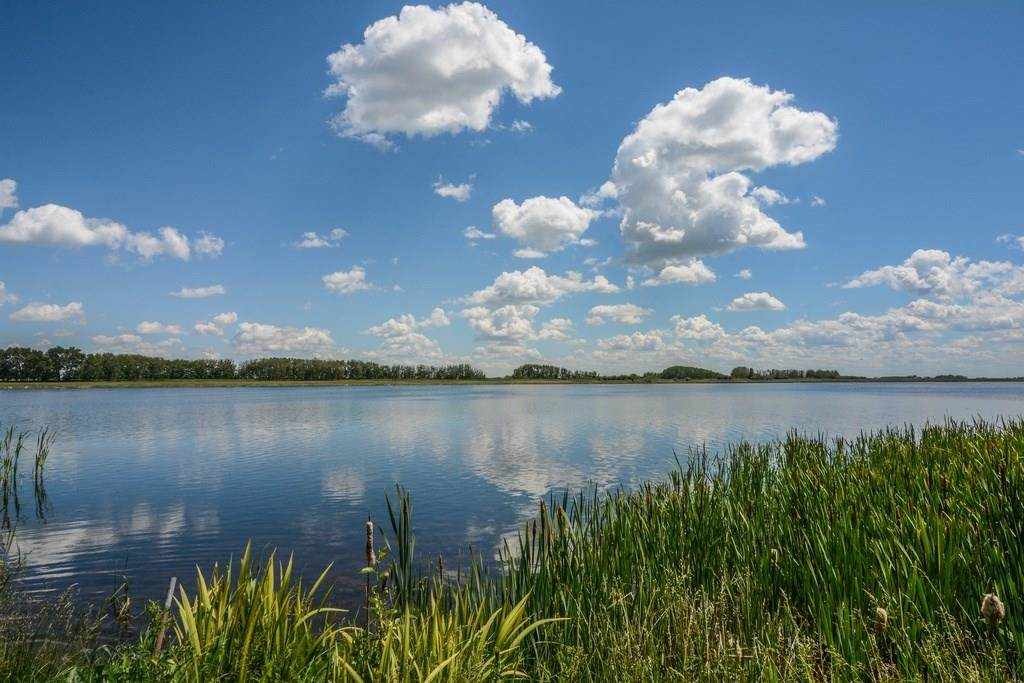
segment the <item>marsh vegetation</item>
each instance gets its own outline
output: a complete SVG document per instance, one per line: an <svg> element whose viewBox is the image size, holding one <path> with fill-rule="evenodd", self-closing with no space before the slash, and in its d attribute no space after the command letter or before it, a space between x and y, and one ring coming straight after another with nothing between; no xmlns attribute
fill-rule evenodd
<svg viewBox="0 0 1024 683"><path fill-rule="evenodd" d="M417 556L412 498L401 488L389 500L385 531L371 525L365 557L366 600L355 612L334 608L325 574L307 584L297 579L292 559L258 558L247 548L236 561L200 572L175 592L169 611L152 604L147 628L130 641L100 646L72 638L60 649L35 646L37 635L3 624L0 677L72 680L243 680L454 681L523 678L534 680L965 680L1013 679L1022 675L1024 622L1024 422L978 422L882 431L846 441L796 437L763 445L739 444L718 455L694 452L661 482L607 492L592 490L551 497L540 504L537 515L491 557L477 557L465 566L446 566L442 559ZM156 646L166 626L166 644Z"/></svg>

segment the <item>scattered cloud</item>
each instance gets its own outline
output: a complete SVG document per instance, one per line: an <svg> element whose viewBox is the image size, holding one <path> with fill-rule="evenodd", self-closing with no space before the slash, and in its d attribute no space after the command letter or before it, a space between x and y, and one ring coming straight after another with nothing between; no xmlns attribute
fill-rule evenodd
<svg viewBox="0 0 1024 683"><path fill-rule="evenodd" d="M398 16L389 16L367 27L360 45L347 44L328 56L329 69L334 81L324 94L346 98L344 109L331 122L338 134L386 148L393 144L386 136L396 134L430 137L442 133L455 134L467 129L480 132L486 129L504 93L509 90L522 104L559 95L561 89L551 81L551 69L542 50L508 27L495 13L479 3L465 2L435 9L424 5L403 7Z"/></svg>
<svg viewBox="0 0 1024 683"><path fill-rule="evenodd" d="M221 285L216 285L204 286L192 288L184 287L175 292L171 292L169 296L188 299L195 299L208 298L214 296L226 294L226 289Z"/></svg>
<svg viewBox="0 0 1024 683"><path fill-rule="evenodd" d="M894 290L929 295L941 298L959 297L973 293L994 282L1007 281L1015 277L1020 281L1022 269L1007 261L981 261L973 262L967 257L959 256L954 258L947 252L935 249L918 249L899 265L890 265L867 271L844 284L844 288L850 289L884 285Z"/></svg>
<svg viewBox="0 0 1024 683"><path fill-rule="evenodd" d="M219 256L225 243L220 238L204 232L192 243L188 237L173 227L162 227L155 234L142 231L133 232L121 223L107 219L86 218L80 211L54 204L47 204L16 212L9 222L0 226L0 243L32 245L44 245L72 248L102 246L112 251L123 250L134 253L143 261L150 261L161 255L187 261L195 254L210 257Z"/></svg>
<svg viewBox="0 0 1024 683"><path fill-rule="evenodd" d="M581 243L580 239L591 223L599 214L594 210L578 206L568 197L551 198L539 196L527 199L518 205L511 199L506 198L492 207L492 216L495 227L499 232L516 240L524 247L514 254L522 258L539 258L561 250L572 243Z"/></svg>
<svg viewBox="0 0 1024 683"><path fill-rule="evenodd" d="M407 363L418 359L427 360L438 360L444 356L437 342L419 331L431 327L447 327L451 322L446 312L441 307L435 307L429 316L423 319L416 319L412 314L404 314L368 329L366 333L381 339L381 346L372 354L376 357L401 359Z"/></svg>
<svg viewBox="0 0 1024 683"><path fill-rule="evenodd" d="M84 321L84 308L80 302L73 302L63 305L33 302L10 314L9 319L16 322L56 322L72 320Z"/></svg>
<svg viewBox="0 0 1024 683"><path fill-rule="evenodd" d="M748 280L752 278L752 271L749 269L742 269L736 273L735 277L745 280Z"/></svg>
<svg viewBox="0 0 1024 683"><path fill-rule="evenodd" d="M541 268L534 266L524 271L504 272L497 277L492 284L465 297L467 303L492 307L515 304L547 305L569 294L585 292L612 293L618 292L619 288L600 275L595 276L593 280L585 280L580 273L569 271L563 276L549 275Z"/></svg>
<svg viewBox="0 0 1024 683"><path fill-rule="evenodd" d="M349 294L361 291L374 289L377 287L366 280L365 271L362 267L357 265L346 271L338 271L323 276L322 280L326 289L332 292L340 294Z"/></svg>
<svg viewBox="0 0 1024 683"><path fill-rule="evenodd" d="M150 335L157 334L181 335L182 329L179 325L173 324L166 324L154 321L142 321L136 327L136 332L140 334Z"/></svg>
<svg viewBox="0 0 1024 683"><path fill-rule="evenodd" d="M297 354L319 354L334 351L336 347L331 335L327 330L311 327L284 327L268 324L249 322L243 322L238 325L238 330L232 341L235 349L238 353L250 355L288 353Z"/></svg>
<svg viewBox="0 0 1024 683"><path fill-rule="evenodd" d="M997 243L1010 244L1020 249L1024 249L1024 235L1019 236L1011 234L1001 234L996 239Z"/></svg>
<svg viewBox="0 0 1024 683"><path fill-rule="evenodd" d="M0 307L8 303L14 304L18 301L18 297L14 294L7 291L5 283L0 280Z"/></svg>
<svg viewBox="0 0 1024 683"><path fill-rule="evenodd" d="M472 175L467 182L460 184L445 183L443 178L439 178L433 185L434 192L439 196L453 199L461 203L468 200L473 188L472 180L474 180Z"/></svg>
<svg viewBox="0 0 1024 683"><path fill-rule="evenodd" d="M377 337L386 338L403 336L428 327L445 327L450 325L450 319L445 311L439 307L435 307L427 318L418 320L411 314L404 314L396 318L392 318L381 324L369 328L366 333Z"/></svg>
<svg viewBox="0 0 1024 683"><path fill-rule="evenodd" d="M700 88L681 89L670 102L657 105L620 144L611 177L624 212L619 230L632 251L632 260L659 270L669 265L686 264L701 256L723 254L749 245L766 249L801 249L805 244L801 231L789 232L763 211L745 172L756 172L775 166L805 164L836 148L838 124L822 112L800 110L792 105L793 95L754 84L746 79L720 78Z"/></svg>
<svg viewBox="0 0 1024 683"><path fill-rule="evenodd" d="M737 312L745 311L764 310L779 311L787 309L785 304L768 292L748 292L732 300L726 310Z"/></svg>
<svg viewBox="0 0 1024 683"><path fill-rule="evenodd" d="M17 183L14 179L8 178L0 180L0 213L9 208L17 208L19 204L17 194Z"/></svg>
<svg viewBox="0 0 1024 683"><path fill-rule="evenodd" d="M827 205L826 200L819 196L815 195L811 197L810 203L812 207L823 207Z"/></svg>
<svg viewBox="0 0 1024 683"><path fill-rule="evenodd" d="M472 242L479 240L491 240L496 238L496 234L482 231L474 226L468 226L463 232L463 236L468 240Z"/></svg>
<svg viewBox="0 0 1024 683"><path fill-rule="evenodd" d="M654 311L630 303L613 305L600 305L592 307L589 312L586 321L587 325L599 325L608 322L623 324L640 324L646 316L650 315Z"/></svg>
<svg viewBox="0 0 1024 683"><path fill-rule="evenodd" d="M302 249L331 248L339 246L341 240L348 236L348 232L341 228L336 228L323 235L312 231L303 233L298 241L292 244L295 248Z"/></svg>
<svg viewBox="0 0 1024 683"><path fill-rule="evenodd" d="M653 277L645 279L642 284L647 287L674 284L684 284L695 285L711 283L716 281L716 274L699 259L694 258L683 262L666 265Z"/></svg>
<svg viewBox="0 0 1024 683"><path fill-rule="evenodd" d="M193 327L194 331L201 335L208 335L223 336L225 332L224 328L229 325L233 324L237 321L238 317L235 312L225 312L214 316L210 321L199 321Z"/></svg>
<svg viewBox="0 0 1024 683"><path fill-rule="evenodd" d="M749 193L764 206L783 205L795 202L777 190L766 186L757 186Z"/></svg>

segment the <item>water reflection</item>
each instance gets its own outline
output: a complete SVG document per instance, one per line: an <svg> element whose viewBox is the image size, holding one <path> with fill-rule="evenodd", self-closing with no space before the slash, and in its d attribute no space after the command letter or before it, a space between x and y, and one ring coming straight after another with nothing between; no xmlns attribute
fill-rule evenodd
<svg viewBox="0 0 1024 683"><path fill-rule="evenodd" d="M399 482L413 491L418 546L424 554L454 557L469 544L487 554L523 519L536 512L537 499L556 489L630 484L666 473L676 452L683 459L690 448L706 446L713 451L741 439L762 440L783 436L789 428L812 434L851 435L891 423L1020 414L1024 386L1012 384L898 385L796 385L759 385L338 387L39 391L0 392L0 421L28 426L50 425L58 430L46 481L52 508L48 525L27 519L18 530L18 545L29 561L28 584L38 590L56 590L76 581L86 596L108 593L127 574L137 595L159 597L169 576L190 577L196 564L206 566L238 553L248 538L258 547L294 551L299 565L317 571L330 562L340 593L357 594L363 523L367 515L385 521L384 494Z"/></svg>

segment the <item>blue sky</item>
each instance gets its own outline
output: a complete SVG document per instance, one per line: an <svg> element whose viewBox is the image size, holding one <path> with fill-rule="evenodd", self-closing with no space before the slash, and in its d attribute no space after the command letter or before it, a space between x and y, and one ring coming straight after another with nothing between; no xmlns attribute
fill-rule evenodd
<svg viewBox="0 0 1024 683"><path fill-rule="evenodd" d="M851 6L493 2L489 4L408 8L392 3L241 4L5 3L0 31L0 180L0 344L76 344L88 350L136 351L171 356L320 355L411 362L471 361L495 374L538 359L576 367L639 371L676 363L837 368L865 373L958 371L973 374L1019 374L1024 353L1024 216L1023 50L1024 7L1017 3L861 3Z"/></svg>

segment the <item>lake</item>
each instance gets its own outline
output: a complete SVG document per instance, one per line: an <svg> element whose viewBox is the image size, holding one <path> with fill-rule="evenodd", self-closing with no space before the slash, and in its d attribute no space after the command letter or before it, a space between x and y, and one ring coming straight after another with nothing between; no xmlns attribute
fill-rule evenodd
<svg viewBox="0 0 1024 683"><path fill-rule="evenodd" d="M0 390L0 424L34 429L46 424L59 432L45 475L51 506L45 523L35 519L32 503L24 505L16 540L28 563L24 581L31 591L55 591L76 583L83 598L105 597L127 576L134 597L161 598L171 575L190 581L196 564L205 567L239 553L248 538L260 549L291 551L309 574L333 562L332 578L343 601L357 594L366 517L385 523L384 495L400 483L412 492L417 550L422 556L443 553L450 568L470 546L490 556L501 539L535 511L539 498L552 491L594 484L604 487L662 477L672 467L673 451L684 459L689 449L705 445L713 451L743 439L761 441L780 437L793 428L810 435L847 436L889 425L958 418L1016 416L1024 412L1024 383L902 384L805 384L512 385L346 386L264 388Z"/></svg>

